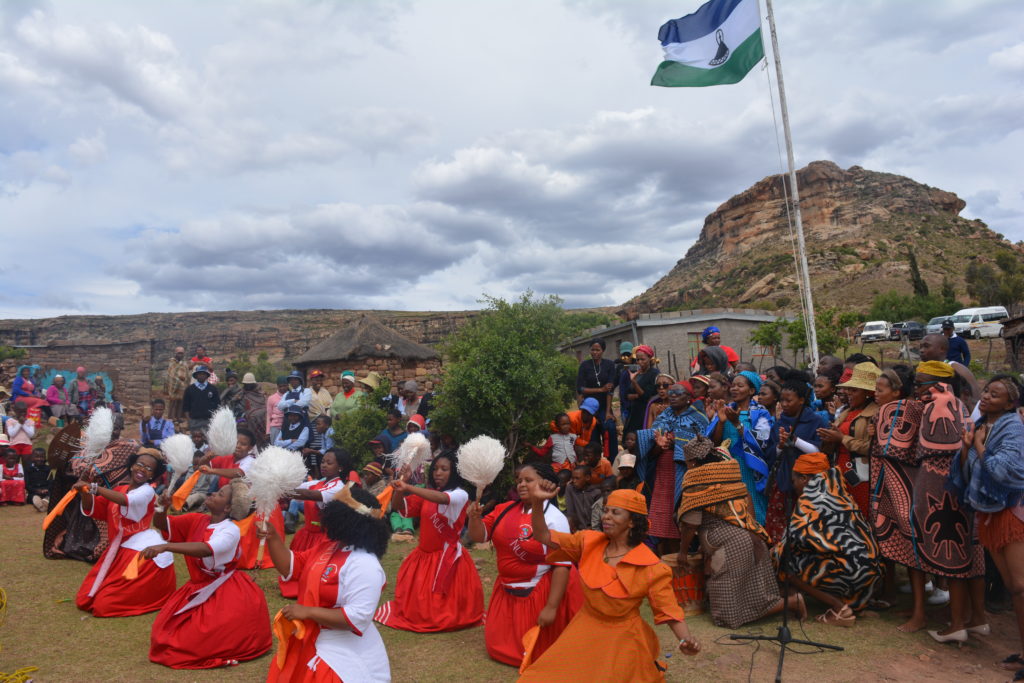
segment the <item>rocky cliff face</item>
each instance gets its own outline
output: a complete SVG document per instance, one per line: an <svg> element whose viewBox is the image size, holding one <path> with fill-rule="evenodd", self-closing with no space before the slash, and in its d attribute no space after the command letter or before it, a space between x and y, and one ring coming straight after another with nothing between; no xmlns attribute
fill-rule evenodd
<svg viewBox="0 0 1024 683"><path fill-rule="evenodd" d="M184 345L190 356L196 344L203 344L216 363L246 352L253 361L263 351L272 362L292 360L326 337L338 331L362 312L357 310L315 310L227 311L176 313L154 313L125 316L92 316L80 315L28 320L0 320L0 345L33 345L117 342L154 339L153 364L162 369L176 345ZM472 318L475 312L399 312L375 311L380 321L418 343L435 344Z"/></svg>
<svg viewBox="0 0 1024 683"><path fill-rule="evenodd" d="M797 172L811 280L816 303L866 309L875 294L890 290L911 293L907 248L913 248L924 280L937 291L946 277L963 300L967 299L963 273L970 258L991 258L996 250L1009 250L1024 258L1024 250L1007 242L980 222L958 217L966 203L952 193L924 185L902 176L871 171L855 166L845 170L828 161L815 161ZM799 298L793 254L796 239L790 235L781 176L770 176L725 202L706 219L699 239L673 269L646 292L626 303L621 312L627 313L715 306L752 305L768 309L799 308Z"/></svg>

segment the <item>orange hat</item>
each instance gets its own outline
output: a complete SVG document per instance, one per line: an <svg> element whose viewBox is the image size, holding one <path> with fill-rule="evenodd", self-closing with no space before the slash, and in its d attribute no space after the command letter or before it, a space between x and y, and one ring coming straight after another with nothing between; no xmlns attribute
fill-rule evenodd
<svg viewBox="0 0 1024 683"><path fill-rule="evenodd" d="M801 474L810 475L820 474L826 471L830 468L830 463L827 455L820 452L801 454L794 464L793 471Z"/></svg>
<svg viewBox="0 0 1024 683"><path fill-rule="evenodd" d="M632 489L618 489L609 494L606 504L607 507L617 507L632 512L644 515L648 513L645 496Z"/></svg>

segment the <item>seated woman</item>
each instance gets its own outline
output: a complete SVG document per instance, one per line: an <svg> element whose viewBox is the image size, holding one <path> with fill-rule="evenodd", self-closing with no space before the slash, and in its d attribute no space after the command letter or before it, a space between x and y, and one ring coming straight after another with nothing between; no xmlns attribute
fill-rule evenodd
<svg viewBox="0 0 1024 683"><path fill-rule="evenodd" d="M828 611L816 618L820 623L842 626L853 626L856 613L865 607L881 575L878 548L866 520L847 491L838 470L830 466L828 456L821 452L800 455L793 466L792 483L797 499L787 532L774 548L775 559L782 577L787 575L793 587L829 605Z"/></svg>
<svg viewBox="0 0 1024 683"><path fill-rule="evenodd" d="M175 669L206 669L232 665L261 656L270 649L272 642L267 603L262 591L246 573L238 571L240 531L235 521L244 519L249 513L251 502L246 483L236 479L208 497L205 504L210 514L190 513L169 517L163 511L154 514L154 524L169 542L145 548L144 558L153 559L165 551L185 555L190 580L170 596L153 623L149 660ZM164 506L169 502L170 496L165 493L160 500Z"/></svg>
<svg viewBox="0 0 1024 683"><path fill-rule="evenodd" d="M302 551L288 550L283 540L271 526L259 535L266 538L268 550L281 577L299 584L298 603L286 604L274 619L275 631L281 639L277 656L271 660L267 681L273 683L315 681L324 683L345 681L386 682L391 680L388 656L382 639L372 620L387 578L379 560L386 553L389 534L387 523L382 520L379 501L365 491L349 484L338 489L322 512L323 538L319 544ZM295 630L295 622L300 622L305 630Z"/></svg>
<svg viewBox="0 0 1024 683"><path fill-rule="evenodd" d="M88 573L76 596L76 606L98 617L135 616L160 609L175 589L176 581L172 553L161 553L151 562L142 563L135 578L126 578L124 574L131 564L136 562L139 552L160 542L160 535L149 527L154 513L156 494L151 482L160 478L166 470L159 451L154 449L141 449L128 459L130 477L128 483L109 489L92 482L90 477L75 484L89 487L79 495L83 514L106 522L109 544L100 559Z"/></svg>
<svg viewBox="0 0 1024 683"><path fill-rule="evenodd" d="M272 445L294 451L300 451L309 442L310 432L310 425L305 413L301 407L292 405L284 410L284 420L280 433Z"/></svg>
<svg viewBox="0 0 1024 683"><path fill-rule="evenodd" d="M25 365L21 367L11 386L12 404L16 405L20 404L25 406L26 409L37 408L41 409L48 405L48 401L40 396L35 384L31 378L32 366Z"/></svg>
<svg viewBox="0 0 1024 683"><path fill-rule="evenodd" d="M50 413L54 418L64 419L79 415L77 407L71 400L71 396L65 383L65 379L62 375L58 374L54 376L53 384L46 390L46 399L49 406Z"/></svg>
<svg viewBox="0 0 1024 683"><path fill-rule="evenodd" d="M683 548L688 548L694 536L698 534L707 569L706 584L712 619L717 626L734 629L768 615L776 614L788 605L802 620L807 614L802 597L798 592L782 600L769 548L769 537L752 513L747 488L742 479L739 463L731 459L723 459L720 454L710 453L702 458L691 459L692 449L687 450L689 469L684 476L682 499L679 514ZM705 450L710 450L711 442L704 439Z"/></svg>

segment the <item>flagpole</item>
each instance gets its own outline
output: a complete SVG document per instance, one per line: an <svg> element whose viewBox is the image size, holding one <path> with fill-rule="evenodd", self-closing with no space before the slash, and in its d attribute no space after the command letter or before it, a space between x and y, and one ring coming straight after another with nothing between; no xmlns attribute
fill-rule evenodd
<svg viewBox="0 0 1024 683"><path fill-rule="evenodd" d="M803 293L804 307L806 312L805 327L807 334L813 368L817 368L819 362L814 308L802 221L791 133L778 43L771 0L765 0L775 66L777 86L787 154L792 203L794 209L799 256L798 262L801 278L804 282Z"/></svg>

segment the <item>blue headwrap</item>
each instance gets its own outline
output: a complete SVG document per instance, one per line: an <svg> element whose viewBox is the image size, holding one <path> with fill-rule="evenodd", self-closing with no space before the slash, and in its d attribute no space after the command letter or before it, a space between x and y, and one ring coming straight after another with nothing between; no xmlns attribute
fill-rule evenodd
<svg viewBox="0 0 1024 683"><path fill-rule="evenodd" d="M755 393L759 392L762 385L762 381L759 375L754 372L750 371L743 371L738 374L746 378L750 382L754 389Z"/></svg>
<svg viewBox="0 0 1024 683"><path fill-rule="evenodd" d="M717 333L721 334L719 328L714 326L709 326L703 330L701 334L702 342L706 342L708 337L712 334Z"/></svg>

